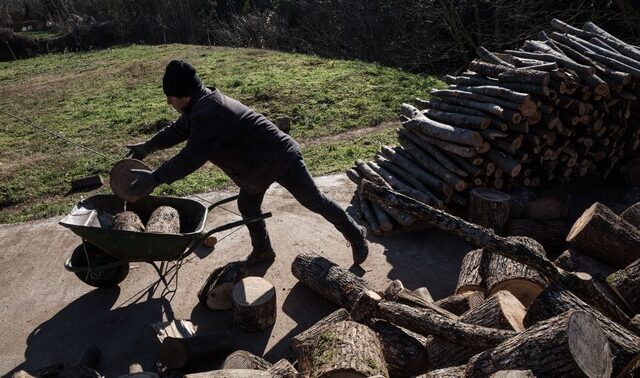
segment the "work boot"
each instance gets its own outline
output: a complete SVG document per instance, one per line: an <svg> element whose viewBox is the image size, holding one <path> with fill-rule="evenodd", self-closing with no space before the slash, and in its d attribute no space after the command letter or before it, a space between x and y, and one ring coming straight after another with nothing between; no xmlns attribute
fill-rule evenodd
<svg viewBox="0 0 640 378"><path fill-rule="evenodd" d="M265 262L271 262L275 260L275 253L271 245L268 235L265 239L257 242L252 242L253 247L252 251L246 260L248 264L257 264Z"/></svg>
<svg viewBox="0 0 640 378"><path fill-rule="evenodd" d="M351 245L354 264L359 265L363 263L367 259L369 251L368 245L368 241L366 239L366 229L363 227L358 225L358 234L348 238L345 234L345 237Z"/></svg>

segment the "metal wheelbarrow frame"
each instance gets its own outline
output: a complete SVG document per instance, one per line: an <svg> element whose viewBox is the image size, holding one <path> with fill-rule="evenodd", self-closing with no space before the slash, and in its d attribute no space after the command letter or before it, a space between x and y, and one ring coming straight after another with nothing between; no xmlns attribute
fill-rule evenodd
<svg viewBox="0 0 640 378"><path fill-rule="evenodd" d="M169 273L165 268L165 261L180 261L198 249L212 234L271 217L271 212L217 226L205 232L204 228L208 214L213 208L237 199L238 195L228 197L214 203L207 207L199 201L169 196L149 196L135 203L126 203L127 209L136 212L145 224L153 211L160 206L170 206L176 209L180 216L180 234L168 234L115 230L110 228L110 215L116 214L124 210L126 202L113 195L93 195L77 203L69 215L58 223L81 237L84 263L79 264L72 254L65 262L65 269L76 274L83 282L99 287L115 286L125 278L128 271L128 262L146 262L154 267L164 284L168 286L165 276ZM98 277L106 272L112 272L119 268L122 276L118 282L101 285ZM96 250L110 256L107 260L93 258ZM155 261L161 262L159 267Z"/></svg>

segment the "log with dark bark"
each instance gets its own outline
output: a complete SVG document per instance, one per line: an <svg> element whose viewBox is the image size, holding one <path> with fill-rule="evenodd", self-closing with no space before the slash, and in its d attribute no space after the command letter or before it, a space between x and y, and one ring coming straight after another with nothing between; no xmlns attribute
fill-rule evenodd
<svg viewBox="0 0 640 378"><path fill-rule="evenodd" d="M440 369L435 370L416 376L416 378L461 378L465 377L466 366L457 366L455 367L451 367Z"/></svg>
<svg viewBox="0 0 640 378"><path fill-rule="evenodd" d="M180 234L180 217L178 211L174 208L167 206L160 206L152 212L145 228L145 232L150 232L168 234Z"/></svg>
<svg viewBox="0 0 640 378"><path fill-rule="evenodd" d="M604 263L576 250L568 249L559 256L554 262L555 265L569 272L584 272L592 276L593 278L604 282L608 276L615 272L616 269Z"/></svg>
<svg viewBox="0 0 640 378"><path fill-rule="evenodd" d="M277 314L276 299L276 291L273 285L261 277L246 277L235 284L232 293L232 305L234 322L239 325L242 329L249 332L253 332L265 329L272 326L275 322Z"/></svg>
<svg viewBox="0 0 640 378"><path fill-rule="evenodd" d="M465 291L465 292L447 297L434 302L435 305L443 309L456 315L460 315L480 305L484 300L486 294L482 291Z"/></svg>
<svg viewBox="0 0 640 378"><path fill-rule="evenodd" d="M522 169L522 167L518 161L509 155L499 151L493 150L489 150L485 155L488 160L492 162L498 167L499 167L510 177L515 177L519 175Z"/></svg>
<svg viewBox="0 0 640 378"><path fill-rule="evenodd" d="M466 373L472 376L487 376L500 370L515 369L529 369L537 376L572 376L609 377L612 371L611 354L607 340L595 317L587 312L577 311L570 311L554 318L541 322L492 349L474 356L467 365Z"/></svg>
<svg viewBox="0 0 640 378"><path fill-rule="evenodd" d="M132 211L125 211L115 215L113 219L112 226L114 230L128 231L137 232L144 232L145 228L143 223L138 215Z"/></svg>
<svg viewBox="0 0 640 378"><path fill-rule="evenodd" d="M101 175L97 174L93 175L74 179L71 182L71 188L75 191L83 189L95 188L100 187L105 183Z"/></svg>
<svg viewBox="0 0 640 378"><path fill-rule="evenodd" d="M247 351L241 350L237 350L226 357L222 364L221 363L220 369L248 369L261 370L265 371L270 368L272 364L263 358L255 355Z"/></svg>
<svg viewBox="0 0 640 378"><path fill-rule="evenodd" d="M487 228L492 229L499 234L503 234L509 221L509 215L511 203L509 195L495 189L487 188L473 188L470 193L470 198L468 212L468 218L470 222L474 223Z"/></svg>
<svg viewBox="0 0 640 378"><path fill-rule="evenodd" d="M486 290L486 287L483 281L480 269L481 267L481 261L484 255L481 249L477 249L467 253L464 257L462 262L455 293L459 294L471 291L479 291L485 294Z"/></svg>
<svg viewBox="0 0 640 378"><path fill-rule="evenodd" d="M610 275L606 281L610 288L618 295L634 314L640 313L640 258L625 268L618 271Z"/></svg>
<svg viewBox="0 0 640 378"><path fill-rule="evenodd" d="M436 193L442 194L446 197L453 195L453 189L441 179L424 170L419 163L415 163L411 160L403 155L400 151L404 151L400 146L393 149L383 146L381 151L385 157L403 169L415 176L414 177ZM406 156L410 153L405 152Z"/></svg>
<svg viewBox="0 0 640 378"><path fill-rule="evenodd" d="M622 219L601 203L597 202L587 209L574 224L568 235L566 240L577 249L615 268L621 269L640 258L640 230Z"/></svg>
<svg viewBox="0 0 640 378"><path fill-rule="evenodd" d="M360 377L367 377L376 375L389 376L384 356L382 346L374 331L364 325L350 321L341 321L327 326L319 335L311 349L309 357L310 362L301 365L310 365L314 376L343 376Z"/></svg>
<svg viewBox="0 0 640 378"><path fill-rule="evenodd" d="M455 126L465 127L469 129L482 130L488 128L492 121L488 117L476 116L467 114L446 112L438 109L429 108L423 111L423 114L429 118L437 121Z"/></svg>
<svg viewBox="0 0 640 378"><path fill-rule="evenodd" d="M542 221L538 221L527 219L513 219L509 221L508 234L509 235L525 236L536 240L548 251L555 251L560 250L564 247L566 236L568 232L568 228L563 221L552 220Z"/></svg>
<svg viewBox="0 0 640 378"><path fill-rule="evenodd" d="M246 276L246 266L245 262L232 262L222 267L216 268L209 276L198 292L198 298L200 303L212 310L228 310L232 308L231 293L235 284L240 280Z"/></svg>
<svg viewBox="0 0 640 378"><path fill-rule="evenodd" d="M198 335L186 338L182 338L166 337L161 344L159 360L163 365L169 369L178 369L190 366L200 362L220 358L226 356L235 349L235 345L234 338L229 334L212 334L208 335Z"/></svg>
<svg viewBox="0 0 640 378"><path fill-rule="evenodd" d="M358 199L358 209L362 219L368 224L370 230L374 235L378 236L382 234L383 229L382 229L378 219L375 214L372 203L360 193L357 193ZM394 228L389 218L386 228L389 231Z"/></svg>
<svg viewBox="0 0 640 378"><path fill-rule="evenodd" d="M268 368L267 371L271 376L273 378L298 378L298 372L295 368L289 361L285 359L281 359Z"/></svg>
<svg viewBox="0 0 640 378"><path fill-rule="evenodd" d="M484 251L485 256L482 260L482 264L480 268L481 274L489 296L501 290L507 290L517 297L527 307L531 302L547 285L547 281L528 265L522 264L504 256L496 253L492 253Z"/></svg>
<svg viewBox="0 0 640 378"><path fill-rule="evenodd" d="M424 350L425 338L421 336L397 326L389 322L381 320L373 320L367 323L371 329L376 333L382 345L384 356L391 377L406 377L412 375L415 371L419 369L420 360L423 356Z"/></svg>
<svg viewBox="0 0 640 378"><path fill-rule="evenodd" d="M307 329L301 333L291 338L291 346L295 351L299 345L307 343L308 344L313 344L315 339L322 330L326 326L337 322L347 320L352 320L349 314L345 309L341 308L323 318L316 323L311 327Z"/></svg>
<svg viewBox="0 0 640 378"><path fill-rule="evenodd" d="M377 173L386 180L388 184L395 189L400 192L424 203L428 204L432 203L432 198L429 194L425 193L413 188L405 183L402 179L375 163L369 161L368 165Z"/></svg>
<svg viewBox="0 0 640 378"><path fill-rule="evenodd" d="M550 281L560 282L588 302L601 310L611 317L625 324L630 320L626 314L616 304L612 302L601 293L592 281L583 278L571 273L558 269L553 263L546 258L543 247L533 240L525 237L511 237L503 238L488 230L441 211L420 203L400 194L366 181L362 181L361 192L374 201L383 201L393 207L411 214L431 225L459 236L472 244L489 252L500 254L513 260L529 266Z"/></svg>
<svg viewBox="0 0 640 378"><path fill-rule="evenodd" d="M621 325L613 321L596 309L589 305L573 294L558 284L551 284L532 302L527 311L524 321L524 326L531 327L537 323L561 314L570 310L578 310L585 311L595 316L603 330L610 346L613 359L613 372L616 377L624 370L625 370L635 357L640 351L640 337L634 334Z"/></svg>
<svg viewBox="0 0 640 378"><path fill-rule="evenodd" d="M637 228L640 228L640 202L637 203L629 207L620 215L622 219L623 219Z"/></svg>

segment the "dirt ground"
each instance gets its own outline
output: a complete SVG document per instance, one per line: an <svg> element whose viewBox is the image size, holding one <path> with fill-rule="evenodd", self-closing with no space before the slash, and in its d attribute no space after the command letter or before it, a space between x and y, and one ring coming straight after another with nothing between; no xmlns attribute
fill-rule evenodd
<svg viewBox="0 0 640 378"><path fill-rule="evenodd" d="M190 319L198 328L198 333L232 332L239 346L274 362L281 358L295 359L290 348L290 338L307 328L337 307L299 283L291 273L291 262L301 251L313 251L346 268L351 266L350 247L333 226L317 215L303 208L282 187L274 186L267 193L263 209L274 213L267 223L278 259L271 265L253 268L249 274L263 276L277 287L278 316L274 327L257 333L243 333L233 324L231 311L213 312L197 303L197 291L212 270L229 262L245 259L250 250L248 234L245 227L220 233L215 250L203 248L187 259L179 273L177 291L172 294L163 293L163 285L158 283L158 276L148 263L134 263L127 278L116 289L96 289L86 285L63 268L64 260L80 242L79 237L57 223L60 217L33 223L0 226L0 295L2 299L0 333L0 373L7 376L20 369L33 370L59 362L73 362L87 345L95 344L103 351L97 370L108 378L125 374L130 363L139 363L147 370L153 370L159 351L159 343L149 324L170 319ZM382 291L392 279L401 279L408 289L427 286L436 300L454 291L462 257L472 247L457 238L432 229L418 227L412 231L399 232L381 237L368 236L371 243L370 258L360 267L350 267L353 272L364 277L373 287ZM352 212L350 205L354 186L343 174L316 178L325 193ZM209 214L208 228L238 219L235 203L229 203ZM203 198L215 200L234 193L208 193ZM215 361L207 366L198 366L196 370L216 369Z"/></svg>

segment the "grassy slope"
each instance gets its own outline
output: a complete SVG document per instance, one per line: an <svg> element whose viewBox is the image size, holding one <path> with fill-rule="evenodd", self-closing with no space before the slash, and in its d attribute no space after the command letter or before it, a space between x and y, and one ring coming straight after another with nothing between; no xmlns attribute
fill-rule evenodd
<svg viewBox="0 0 640 378"><path fill-rule="evenodd" d="M376 126L381 122L395 119L401 103L426 94L429 88L440 84L435 79L360 62L323 59L312 56L260 50L177 45L163 46L130 46L93 52L45 56L14 62L0 63L0 109L33 120L39 125L106 154L110 159L90 153L0 113L0 223L23 221L66 213L79 198L93 193L68 194L71 179L98 173L107 179L110 166L126 153L125 144L146 139L178 115L166 104L161 88L161 76L168 60L176 58L186 59L197 67L205 83L214 86L270 117L287 116L292 119L292 136L303 141L356 129ZM335 138L319 143L308 143L303 152L314 175L344 170L357 158L369 157L383 143L395 143L394 130L382 130L348 140ZM158 188L155 193L182 195L210 190L228 183L228 178L214 167L209 165L183 180ZM155 167L176 152L176 148L156 153L148 158L149 165ZM110 191L107 186L98 191Z"/></svg>

